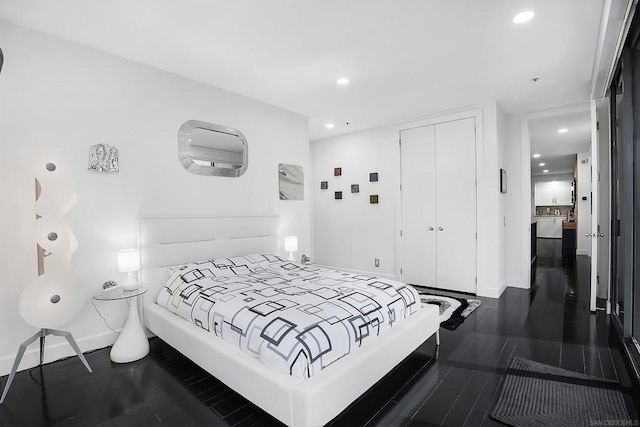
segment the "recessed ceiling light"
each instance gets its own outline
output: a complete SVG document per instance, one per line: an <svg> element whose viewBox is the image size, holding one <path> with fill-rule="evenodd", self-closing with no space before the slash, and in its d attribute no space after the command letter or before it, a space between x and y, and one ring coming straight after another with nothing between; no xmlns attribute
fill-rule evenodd
<svg viewBox="0 0 640 427"><path fill-rule="evenodd" d="M335 127L336 126L332 123L327 123L325 126L326 128L331 129Z"/></svg>
<svg viewBox="0 0 640 427"><path fill-rule="evenodd" d="M524 23L530 20L534 17L534 12L532 11L524 11L522 12L517 14L513 19L513 23L520 24L520 23Z"/></svg>
<svg viewBox="0 0 640 427"><path fill-rule="evenodd" d="M537 153L535 155L534 153L532 157L534 158L538 158L542 156L541 155Z"/></svg>
<svg viewBox="0 0 640 427"><path fill-rule="evenodd" d="M347 85L349 83L349 79L345 77L340 77L342 78L338 78L336 82L339 85Z"/></svg>
<svg viewBox="0 0 640 427"><path fill-rule="evenodd" d="M548 169L544 169L543 172L543 173L547 173L550 171Z"/></svg>
<svg viewBox="0 0 640 427"><path fill-rule="evenodd" d="M557 132L560 133L567 133L568 131L568 129L566 128L561 128L560 130L559 128Z"/></svg>
<svg viewBox="0 0 640 427"><path fill-rule="evenodd" d="M543 162L544 163L539 163L539 166L544 166L547 164Z"/></svg>

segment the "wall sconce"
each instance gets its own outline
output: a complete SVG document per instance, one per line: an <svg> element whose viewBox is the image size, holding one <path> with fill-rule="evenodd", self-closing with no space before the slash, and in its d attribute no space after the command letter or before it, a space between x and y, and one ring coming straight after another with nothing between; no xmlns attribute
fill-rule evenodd
<svg viewBox="0 0 640 427"><path fill-rule="evenodd" d="M118 264L119 272L123 273L127 273L127 278L124 284L122 285L124 290L134 290L138 288L139 284L137 278L137 272L141 269L140 260L140 252L136 249L126 249L118 252Z"/></svg>
<svg viewBox="0 0 640 427"><path fill-rule="evenodd" d="M295 261L295 259L292 253L298 250L298 240L297 236L286 236L284 242L284 250L289 253L288 261Z"/></svg>

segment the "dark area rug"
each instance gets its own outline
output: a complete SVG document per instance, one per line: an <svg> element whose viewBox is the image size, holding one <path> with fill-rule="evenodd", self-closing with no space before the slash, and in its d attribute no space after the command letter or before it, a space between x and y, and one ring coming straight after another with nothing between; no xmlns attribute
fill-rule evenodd
<svg viewBox="0 0 640 427"><path fill-rule="evenodd" d="M441 327L450 330L454 330L458 328L471 313L477 309L480 304L480 300L472 299L458 298L429 294L418 289L422 303L425 304L433 304L439 307Z"/></svg>
<svg viewBox="0 0 640 427"><path fill-rule="evenodd" d="M534 426L564 426L632 425L618 383L601 378L586 375L513 356L510 362L497 400L490 417L515 427Z"/></svg>

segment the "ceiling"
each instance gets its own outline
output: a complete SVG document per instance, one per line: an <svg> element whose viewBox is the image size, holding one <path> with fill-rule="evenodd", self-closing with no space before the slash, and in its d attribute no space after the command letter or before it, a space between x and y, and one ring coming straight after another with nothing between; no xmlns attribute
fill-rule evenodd
<svg viewBox="0 0 640 427"><path fill-rule="evenodd" d="M604 0L399 0L332 0L312 1L290 0L252 0L232 1L210 0L3 0L0 4L0 18L9 21L272 104L309 117L310 138L314 140L363 129L417 119L495 99L506 113L540 111L551 107L589 102L593 66ZM511 22L516 13L529 9L535 12L534 20L518 25ZM337 77L348 76L350 85L336 86ZM328 122L336 124L332 130L325 127Z"/></svg>
<svg viewBox="0 0 640 427"><path fill-rule="evenodd" d="M585 153L589 151L591 142L591 133L590 112L576 114L566 115L529 122L529 127L531 154L540 154L540 158L531 158L531 174L534 176L547 174L543 170L548 170L548 174L558 174L568 173L573 174L576 164L576 153ZM566 129L565 133L558 133L559 129ZM544 167L539 165L545 163Z"/></svg>

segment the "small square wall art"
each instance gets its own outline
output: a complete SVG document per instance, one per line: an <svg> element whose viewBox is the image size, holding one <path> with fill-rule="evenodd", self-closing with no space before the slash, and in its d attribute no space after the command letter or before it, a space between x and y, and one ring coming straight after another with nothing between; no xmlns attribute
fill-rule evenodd
<svg viewBox="0 0 640 427"><path fill-rule="evenodd" d="M342 199L342 191L336 191L335 194L335 199L338 200Z"/></svg>
<svg viewBox="0 0 640 427"><path fill-rule="evenodd" d="M352 184L351 187L351 193L359 193L359 184Z"/></svg>
<svg viewBox="0 0 640 427"><path fill-rule="evenodd" d="M328 181L321 181L321 189L323 190L327 190L328 188Z"/></svg>
<svg viewBox="0 0 640 427"><path fill-rule="evenodd" d="M342 174L342 169L341 167L337 167L335 168L334 169L334 176L341 176Z"/></svg>
<svg viewBox="0 0 640 427"><path fill-rule="evenodd" d="M377 182L378 180L378 174L377 172L373 172L369 174L369 181L372 182Z"/></svg>
<svg viewBox="0 0 640 427"><path fill-rule="evenodd" d="M370 204L378 204L378 195L370 195Z"/></svg>

